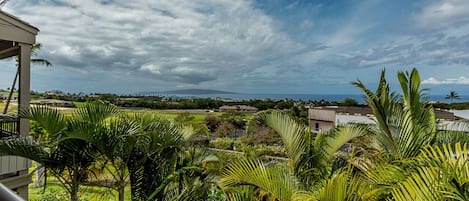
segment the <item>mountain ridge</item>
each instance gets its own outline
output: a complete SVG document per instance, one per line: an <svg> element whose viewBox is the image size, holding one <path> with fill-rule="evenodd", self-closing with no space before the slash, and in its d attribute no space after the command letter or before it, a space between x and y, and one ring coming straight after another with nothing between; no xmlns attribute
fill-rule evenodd
<svg viewBox="0 0 469 201"><path fill-rule="evenodd" d="M164 91L160 93L173 94L178 94L193 95L210 94L239 94L235 92L223 91L219 90L201 89L182 89L180 90L174 90Z"/></svg>

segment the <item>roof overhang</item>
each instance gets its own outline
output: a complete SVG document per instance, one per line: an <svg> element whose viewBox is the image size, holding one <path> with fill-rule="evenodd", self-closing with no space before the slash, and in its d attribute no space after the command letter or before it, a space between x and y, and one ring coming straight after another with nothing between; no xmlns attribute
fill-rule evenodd
<svg viewBox="0 0 469 201"><path fill-rule="evenodd" d="M0 45L7 45L2 41L7 41L23 43L30 44L35 44L35 38L39 30L35 27L26 22L25 22L14 16L4 12L5 11L0 11L0 39L3 44ZM14 46L14 44L11 45Z"/></svg>

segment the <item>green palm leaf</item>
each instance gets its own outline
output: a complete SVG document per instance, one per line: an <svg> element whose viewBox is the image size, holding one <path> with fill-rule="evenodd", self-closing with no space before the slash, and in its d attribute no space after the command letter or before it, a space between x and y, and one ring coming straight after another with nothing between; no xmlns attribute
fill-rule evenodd
<svg viewBox="0 0 469 201"><path fill-rule="evenodd" d="M221 183L226 188L232 188L245 185L254 186L261 191L260 195L265 195L270 200L291 200L294 191L300 189L300 186L297 180L285 165L279 165L269 168L264 165L261 160L239 160L229 165L222 174Z"/></svg>
<svg viewBox="0 0 469 201"><path fill-rule="evenodd" d="M24 137L20 138L16 138L5 140L0 140L0 156L5 156L9 155L14 156L18 156L22 157L36 161L40 163L47 163L51 162L49 155L42 146L37 143L30 137Z"/></svg>
<svg viewBox="0 0 469 201"><path fill-rule="evenodd" d="M31 107L28 111L27 109L20 110L19 115L20 118L26 118L31 120L37 122L39 126L45 129L51 135L55 136L61 133L66 127L66 120L67 120L62 113L56 109L51 108L47 106L33 106L35 107Z"/></svg>
<svg viewBox="0 0 469 201"><path fill-rule="evenodd" d="M317 190L313 191L298 191L294 193L292 200L301 201L354 201L363 200L361 198L364 187L361 181L356 176L352 176L350 171L344 171L339 173L335 174L330 178L324 181L322 185Z"/></svg>
<svg viewBox="0 0 469 201"><path fill-rule="evenodd" d="M367 129L364 127L359 125L355 125L351 124L352 125L348 125L341 127L338 128L331 133L327 134L320 133L318 136L320 139L319 135L326 135L325 139L326 143L326 145L325 146L321 146L317 145L317 140L315 143L315 148L321 148L326 160L330 160L337 151L347 143L356 138L361 137L367 134L368 134Z"/></svg>
<svg viewBox="0 0 469 201"><path fill-rule="evenodd" d="M293 168L298 166L303 156L308 150L311 138L310 134L305 127L299 124L289 116L285 113L278 111L269 111L267 112L262 112L258 114L259 118L263 121L270 127L274 129L281 137L283 141L287 155L290 160L291 166Z"/></svg>

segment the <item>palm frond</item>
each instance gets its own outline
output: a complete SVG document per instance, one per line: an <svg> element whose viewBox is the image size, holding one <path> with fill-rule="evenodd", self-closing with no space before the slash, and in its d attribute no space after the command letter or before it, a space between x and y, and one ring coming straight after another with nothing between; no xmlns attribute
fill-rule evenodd
<svg viewBox="0 0 469 201"><path fill-rule="evenodd" d="M323 182L323 185L314 191L298 191L294 193L292 200L301 201L355 201L362 200L362 192L364 189L362 182L356 176L352 176L350 171L344 171L334 175L330 178Z"/></svg>
<svg viewBox="0 0 469 201"><path fill-rule="evenodd" d="M31 63L34 64L49 66L53 65L52 64L50 61L43 59L31 59Z"/></svg>
<svg viewBox="0 0 469 201"><path fill-rule="evenodd" d="M368 89L361 81L353 82L352 84L361 89L365 93L366 97L366 101L372 110L377 122L379 128L380 136L379 136L381 144L385 145L383 148L391 153L397 153L398 149L393 135L392 130L390 123L392 114L395 113L398 108L397 97L394 93L390 93L390 88L385 78L385 70L382 70L378 87L375 93Z"/></svg>
<svg viewBox="0 0 469 201"><path fill-rule="evenodd" d="M74 120L81 121L97 123L97 122L101 122L112 115L116 115L119 113L119 109L115 106L110 104L108 104L101 102L92 102L94 103L89 103L82 106L78 108L77 109L72 115Z"/></svg>
<svg viewBox="0 0 469 201"><path fill-rule="evenodd" d="M189 125L190 126L185 126L181 129L181 133L183 137L184 140L188 141L191 137L195 135L196 133L193 127Z"/></svg>
<svg viewBox="0 0 469 201"><path fill-rule="evenodd" d="M19 111L19 117L22 118L26 118L31 120L37 122L39 126L45 129L48 133L52 135L56 135L60 133L66 128L66 119L62 113L56 109L53 109L47 106L34 106L29 109L23 109Z"/></svg>
<svg viewBox="0 0 469 201"><path fill-rule="evenodd" d="M414 200L419 201L435 201L444 200L441 190L440 181L440 175L438 170L434 168L424 167L420 167L417 172L412 173L406 180L402 182L397 184L397 188L393 189L392 192L393 200L400 201Z"/></svg>
<svg viewBox="0 0 469 201"><path fill-rule="evenodd" d="M282 165L269 168L264 165L261 160L239 160L229 165L222 174L221 183L226 188L241 186L245 185L250 186L254 186L265 193L272 200L291 200L294 191L300 189L300 185L289 169Z"/></svg>
<svg viewBox="0 0 469 201"><path fill-rule="evenodd" d="M264 121L267 125L276 131L281 137L283 141L286 151L288 157L291 161L291 167L297 167L302 159L304 153L308 151L309 143L311 139L310 133L306 132L306 128L298 123L285 113L280 111L269 111L267 112L262 112L258 114L259 118Z"/></svg>
<svg viewBox="0 0 469 201"><path fill-rule="evenodd" d="M347 143L356 138L361 137L367 134L367 130L363 126L350 124L352 125L348 125L341 127L340 127L335 130L330 134L317 134L320 135L327 135L325 139L326 141L326 145L324 146L316 146L316 144L315 143L315 148L317 147L322 149L326 160L328 160L332 158L334 153L335 153L342 147Z"/></svg>
<svg viewBox="0 0 469 201"><path fill-rule="evenodd" d="M36 142L30 137L22 137L20 138L16 138L5 140L0 140L0 155L3 156L11 155L12 156L18 156L26 158L44 164L50 163L49 155L41 145Z"/></svg>

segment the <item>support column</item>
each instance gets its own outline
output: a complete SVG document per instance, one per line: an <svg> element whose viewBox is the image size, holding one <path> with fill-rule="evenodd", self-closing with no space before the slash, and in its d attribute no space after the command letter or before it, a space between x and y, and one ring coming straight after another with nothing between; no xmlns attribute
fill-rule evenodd
<svg viewBox="0 0 469 201"><path fill-rule="evenodd" d="M18 110L29 109L30 95L30 61L32 45L28 44L20 43L19 64L19 93L18 102ZM20 136L28 136L29 134L30 126L29 119L21 118L19 123L20 129L19 127L19 132ZM17 191L21 197L23 197L26 201L28 198L28 185L17 187ZM19 170L18 174L20 176L24 175L28 175L28 169L31 165L31 163L28 159L28 164L25 170Z"/></svg>
<svg viewBox="0 0 469 201"><path fill-rule="evenodd" d="M20 197L21 197L25 200L28 200L29 195L29 191L28 186L27 184L22 186L21 186L16 189L16 191ZM29 171L27 168L26 170L22 170L17 173L20 175L28 175ZM29 182L28 183L31 183L31 176L28 177Z"/></svg>
<svg viewBox="0 0 469 201"><path fill-rule="evenodd" d="M25 109L29 109L30 95L30 63L31 51L32 45L28 44L20 43L19 68L19 106L19 110ZM20 127L19 132L21 136L28 136L30 127L28 119L20 118Z"/></svg>

